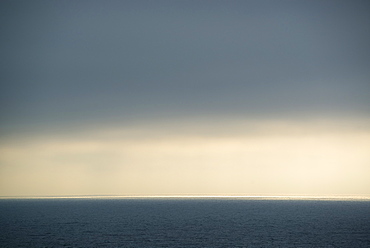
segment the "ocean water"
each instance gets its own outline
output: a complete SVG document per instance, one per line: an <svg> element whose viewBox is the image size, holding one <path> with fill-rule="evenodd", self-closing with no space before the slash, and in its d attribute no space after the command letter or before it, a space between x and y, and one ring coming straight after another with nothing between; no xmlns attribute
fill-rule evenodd
<svg viewBox="0 0 370 248"><path fill-rule="evenodd" d="M352 247L370 247L370 201L315 201L295 200L195 199L63 199L11 200L0 200L0 247L138 247L142 248L149 247Z"/></svg>

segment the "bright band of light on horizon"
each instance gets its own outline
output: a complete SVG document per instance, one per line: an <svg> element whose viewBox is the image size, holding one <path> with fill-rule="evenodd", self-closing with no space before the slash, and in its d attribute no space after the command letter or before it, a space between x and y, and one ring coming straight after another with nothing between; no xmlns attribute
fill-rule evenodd
<svg viewBox="0 0 370 248"><path fill-rule="evenodd" d="M132 132L114 129L108 132L91 134L79 137L47 137L31 142L26 139L15 142L2 143L0 152L2 164L7 165L2 167L0 195L7 196L19 196L96 195L276 195L311 195L316 196L355 195L370 196L370 184L368 180L370 155L368 151L370 144L370 133L356 128L340 128L336 130L334 125L324 128L313 128L314 124L287 123L278 128L276 123L258 131L248 132L245 125L234 126L229 133L201 135L193 129L192 133L181 131L165 134L169 129L156 130L151 129L143 130L144 136L132 136ZM255 126L267 126L262 121Z"/></svg>

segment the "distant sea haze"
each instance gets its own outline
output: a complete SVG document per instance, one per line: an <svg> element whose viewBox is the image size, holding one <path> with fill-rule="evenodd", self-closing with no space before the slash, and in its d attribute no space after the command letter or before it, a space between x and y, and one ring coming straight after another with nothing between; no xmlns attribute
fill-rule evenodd
<svg viewBox="0 0 370 248"><path fill-rule="evenodd" d="M370 247L370 200L319 199L301 200L276 197L272 198L250 197L196 197L192 196L184 197L118 197L106 196L110 199L99 197L57 198L41 199L0 199L0 247L150 247L341 247Z"/></svg>

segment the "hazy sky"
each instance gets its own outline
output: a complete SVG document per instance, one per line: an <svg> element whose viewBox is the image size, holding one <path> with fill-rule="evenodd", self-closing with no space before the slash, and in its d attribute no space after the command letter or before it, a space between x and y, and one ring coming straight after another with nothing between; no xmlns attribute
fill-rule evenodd
<svg viewBox="0 0 370 248"><path fill-rule="evenodd" d="M370 1L313 0L309 1L139 1L13 1L0 1L0 196L93 195L105 194L128 195L189 194L290 195L370 195Z"/></svg>

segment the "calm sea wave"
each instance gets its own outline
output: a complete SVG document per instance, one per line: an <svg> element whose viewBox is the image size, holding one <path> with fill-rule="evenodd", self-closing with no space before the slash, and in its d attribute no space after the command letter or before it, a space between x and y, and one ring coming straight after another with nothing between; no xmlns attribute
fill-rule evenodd
<svg viewBox="0 0 370 248"><path fill-rule="evenodd" d="M282 200L184 199L75 199L11 200L0 200L0 247L163 247L352 247L370 247L370 201L326 201Z"/></svg>

